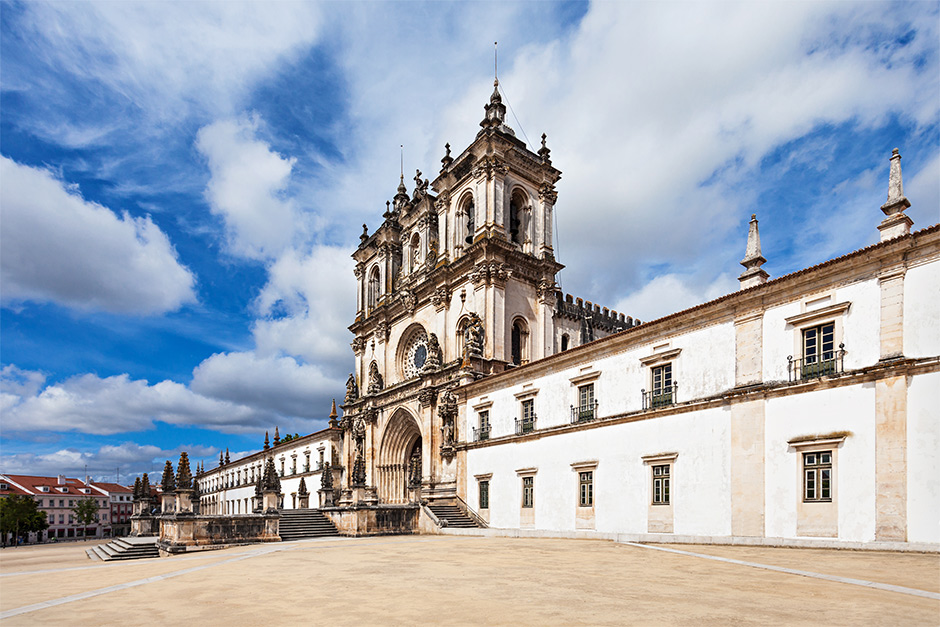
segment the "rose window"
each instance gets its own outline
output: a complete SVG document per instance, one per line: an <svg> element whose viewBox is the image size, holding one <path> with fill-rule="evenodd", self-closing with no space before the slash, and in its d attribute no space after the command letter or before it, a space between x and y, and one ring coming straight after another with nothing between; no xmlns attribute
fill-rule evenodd
<svg viewBox="0 0 940 627"><path fill-rule="evenodd" d="M418 330L410 336L406 343L402 356L402 369L405 379L417 377L428 358L427 336L424 330Z"/></svg>

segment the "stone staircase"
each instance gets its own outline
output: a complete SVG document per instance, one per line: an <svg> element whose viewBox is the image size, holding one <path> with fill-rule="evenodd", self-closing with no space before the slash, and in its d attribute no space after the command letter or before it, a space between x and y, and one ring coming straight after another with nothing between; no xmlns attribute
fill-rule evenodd
<svg viewBox="0 0 940 627"><path fill-rule="evenodd" d="M279 534L282 540L286 541L306 538L330 536L336 536L340 535L330 519L317 509L280 509L281 517L279 523Z"/></svg>
<svg viewBox="0 0 940 627"><path fill-rule="evenodd" d="M88 557L93 560L109 561L143 559L160 557L156 542L157 537L128 537L116 539L106 544L95 546L86 550Z"/></svg>
<svg viewBox="0 0 940 627"><path fill-rule="evenodd" d="M456 503L450 502L436 502L428 505L428 507L441 522L441 527L462 528L480 528L476 521L472 518L460 507Z"/></svg>

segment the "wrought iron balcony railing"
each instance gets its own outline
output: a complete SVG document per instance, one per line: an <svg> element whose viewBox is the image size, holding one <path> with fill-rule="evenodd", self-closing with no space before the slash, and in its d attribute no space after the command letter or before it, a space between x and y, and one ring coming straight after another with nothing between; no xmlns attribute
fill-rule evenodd
<svg viewBox="0 0 940 627"><path fill-rule="evenodd" d="M672 385L652 390L651 391L641 390L643 401L643 410L655 409L674 404L675 402L678 383L673 383Z"/></svg>
<svg viewBox="0 0 940 627"><path fill-rule="evenodd" d="M845 352L844 344L840 344L838 350L829 352L823 352L822 355L795 359L788 355L788 367L789 381L792 382L839 374L843 373L843 364Z"/></svg>
<svg viewBox="0 0 940 627"><path fill-rule="evenodd" d="M487 427L475 428L473 430L473 441L487 441L490 437L490 426L485 426Z"/></svg>
<svg viewBox="0 0 940 627"><path fill-rule="evenodd" d="M590 404L576 407L571 405L571 423L573 424L583 422L591 421L596 419L598 415L597 410L598 402L596 399Z"/></svg>
<svg viewBox="0 0 940 627"><path fill-rule="evenodd" d="M536 420L537 418L534 414L528 418L516 419L515 424L515 431L517 435L528 433L534 431L536 428Z"/></svg>

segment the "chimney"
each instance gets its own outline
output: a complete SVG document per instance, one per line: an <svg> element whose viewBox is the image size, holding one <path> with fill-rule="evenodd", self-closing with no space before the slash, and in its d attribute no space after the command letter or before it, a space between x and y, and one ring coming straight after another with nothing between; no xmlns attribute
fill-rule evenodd
<svg viewBox="0 0 940 627"><path fill-rule="evenodd" d="M57 484L60 485L65 485L67 484L67 480L65 476L66 475L61 475L61 474L57 476Z"/></svg>
<svg viewBox="0 0 940 627"><path fill-rule="evenodd" d="M758 222L756 218L756 214L752 214L749 226L749 231L746 249L745 259L740 264L745 267L745 271L739 276L740 288L742 290L759 285L764 284L769 277L768 273L760 267L767 261L761 254L761 250L758 226Z"/></svg>
<svg viewBox="0 0 940 627"><path fill-rule="evenodd" d="M903 188L899 149L895 148L890 158L889 185L887 201L880 207L886 216L878 227L882 242L909 234L913 220L902 212L912 205L903 194Z"/></svg>

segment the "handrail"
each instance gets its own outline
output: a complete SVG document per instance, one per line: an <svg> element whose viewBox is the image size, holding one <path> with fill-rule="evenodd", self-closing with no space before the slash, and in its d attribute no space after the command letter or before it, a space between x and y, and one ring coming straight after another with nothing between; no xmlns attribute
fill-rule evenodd
<svg viewBox="0 0 940 627"><path fill-rule="evenodd" d="M459 495L455 495L456 499L462 506L465 511L469 517L473 519L477 524L483 528L488 528L488 524L473 510L469 506Z"/></svg>

